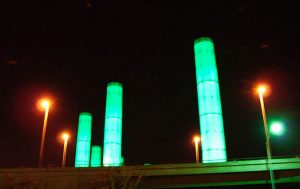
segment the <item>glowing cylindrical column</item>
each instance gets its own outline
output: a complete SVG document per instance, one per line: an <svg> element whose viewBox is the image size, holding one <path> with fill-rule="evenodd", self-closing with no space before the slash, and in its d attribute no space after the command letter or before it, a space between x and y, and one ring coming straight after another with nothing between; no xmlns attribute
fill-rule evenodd
<svg viewBox="0 0 300 189"><path fill-rule="evenodd" d="M80 113L79 118L78 130L77 137L76 149L75 160L75 167L89 167L90 161L90 155L91 141L92 121L92 116L90 113L84 112L82 113Z"/></svg>
<svg viewBox="0 0 300 189"><path fill-rule="evenodd" d="M122 143L122 92L123 94L122 84L117 82L112 82L108 84L107 89L106 105L105 118L104 139L103 152L103 166L118 166L122 165L123 159L121 155Z"/></svg>
<svg viewBox="0 0 300 189"><path fill-rule="evenodd" d="M216 63L214 51L214 46L213 42L210 38L202 37L195 40L194 45L195 58L196 68L196 75L198 98L198 103L200 122L201 143L202 147L202 160L204 163L215 162L223 162L227 161L226 149L223 122L221 102L217 68Z"/></svg>
<svg viewBox="0 0 300 189"><path fill-rule="evenodd" d="M92 147L91 156L91 167L100 167L101 165L101 147L97 145L93 145Z"/></svg>

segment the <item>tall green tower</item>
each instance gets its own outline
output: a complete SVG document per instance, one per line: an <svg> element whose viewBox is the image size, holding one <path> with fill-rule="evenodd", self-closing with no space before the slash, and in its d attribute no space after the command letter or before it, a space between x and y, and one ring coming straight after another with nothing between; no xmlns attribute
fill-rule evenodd
<svg viewBox="0 0 300 189"><path fill-rule="evenodd" d="M196 79L197 85L198 103L200 123L201 142L202 152L202 160L204 163L215 162L223 162L227 161L225 139L223 121L221 102L217 68L216 63L214 49L214 45L212 39L205 37L200 37L194 41L194 47L196 70Z"/></svg>
<svg viewBox="0 0 300 189"><path fill-rule="evenodd" d="M76 150L75 159L75 167L89 167L90 163L91 140L92 124L92 116L90 113L84 112L82 113L80 113L79 118L78 130L77 135Z"/></svg>
<svg viewBox="0 0 300 189"><path fill-rule="evenodd" d="M103 166L119 166L123 164L123 159L121 155L122 147L122 99L123 91L122 84L117 82L108 83L107 90L106 102L105 121L104 135L103 154Z"/></svg>

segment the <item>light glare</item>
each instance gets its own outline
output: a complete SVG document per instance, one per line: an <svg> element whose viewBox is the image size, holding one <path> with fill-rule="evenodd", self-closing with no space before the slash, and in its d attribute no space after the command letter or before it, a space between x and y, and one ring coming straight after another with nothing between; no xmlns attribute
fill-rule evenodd
<svg viewBox="0 0 300 189"><path fill-rule="evenodd" d="M258 86L257 90L258 94L262 95L263 94L266 92L266 86L265 85L261 85L259 86Z"/></svg>
<svg viewBox="0 0 300 189"><path fill-rule="evenodd" d="M195 136L194 138L194 142L197 143L200 141L200 137L199 136Z"/></svg>
<svg viewBox="0 0 300 189"><path fill-rule="evenodd" d="M47 98L43 98L38 100L36 106L37 104L37 108L41 111L48 110L50 107L52 102Z"/></svg>
<svg viewBox="0 0 300 189"><path fill-rule="evenodd" d="M275 122L271 124L271 133L276 134L274 135L279 135L283 134L284 130L283 125L281 122Z"/></svg>
<svg viewBox="0 0 300 189"><path fill-rule="evenodd" d="M62 137L64 140L68 140L69 138L69 134L68 133L64 133L63 132Z"/></svg>

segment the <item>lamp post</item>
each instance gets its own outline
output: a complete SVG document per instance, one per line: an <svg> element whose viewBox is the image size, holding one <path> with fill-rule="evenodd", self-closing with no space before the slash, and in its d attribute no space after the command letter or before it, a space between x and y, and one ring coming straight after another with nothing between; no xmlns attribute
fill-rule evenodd
<svg viewBox="0 0 300 189"><path fill-rule="evenodd" d="M62 164L62 168L66 167L65 166L66 158L67 147L69 136L69 134L68 133L64 133L63 132L62 137L64 141L63 152Z"/></svg>
<svg viewBox="0 0 300 189"><path fill-rule="evenodd" d="M39 161L38 166L41 167L42 167L44 152L44 146L46 133L47 125L48 116L50 105L50 101L47 99L42 99L40 102L41 107L45 110L45 114L44 118L43 127L41 143L40 148Z"/></svg>
<svg viewBox="0 0 300 189"><path fill-rule="evenodd" d="M269 170L271 182L272 188L273 189L277 188L275 186L274 176L272 168L270 162L272 159L271 146L270 141L270 137L268 129L267 119L265 109L263 97L267 89L265 88L268 88L264 85L260 85L259 87L258 85L257 91L259 96L261 109L262 113L264 126L266 138L266 142L267 158L267 167Z"/></svg>
<svg viewBox="0 0 300 189"><path fill-rule="evenodd" d="M200 137L199 136L195 136L194 138L195 146L195 153L196 163L199 163L199 147Z"/></svg>

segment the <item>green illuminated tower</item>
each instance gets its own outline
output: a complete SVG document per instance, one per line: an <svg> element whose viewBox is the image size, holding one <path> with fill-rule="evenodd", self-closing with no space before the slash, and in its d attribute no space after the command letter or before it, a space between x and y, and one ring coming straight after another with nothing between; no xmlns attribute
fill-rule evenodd
<svg viewBox="0 0 300 189"><path fill-rule="evenodd" d="M97 145L93 145L92 147L91 158L91 167L100 167L101 165L101 147Z"/></svg>
<svg viewBox="0 0 300 189"><path fill-rule="evenodd" d="M213 41L209 38L205 37L201 37L194 41L194 48L196 68L197 94L198 92L198 103L200 122L201 143L202 149L202 160L204 163L215 162L223 162L227 161L226 149L223 122L221 102L217 68L216 64Z"/></svg>
<svg viewBox="0 0 300 189"><path fill-rule="evenodd" d="M92 116L90 113L84 112L82 113L80 113L79 118L78 130L77 137L76 149L75 160L75 167L89 167L90 161L90 155L91 141L92 121Z"/></svg>
<svg viewBox="0 0 300 189"><path fill-rule="evenodd" d="M117 82L108 83L107 90L106 104L105 119L104 137L103 152L103 166L119 166L123 164L123 159L121 155L122 143L122 92L123 94L122 84Z"/></svg>

